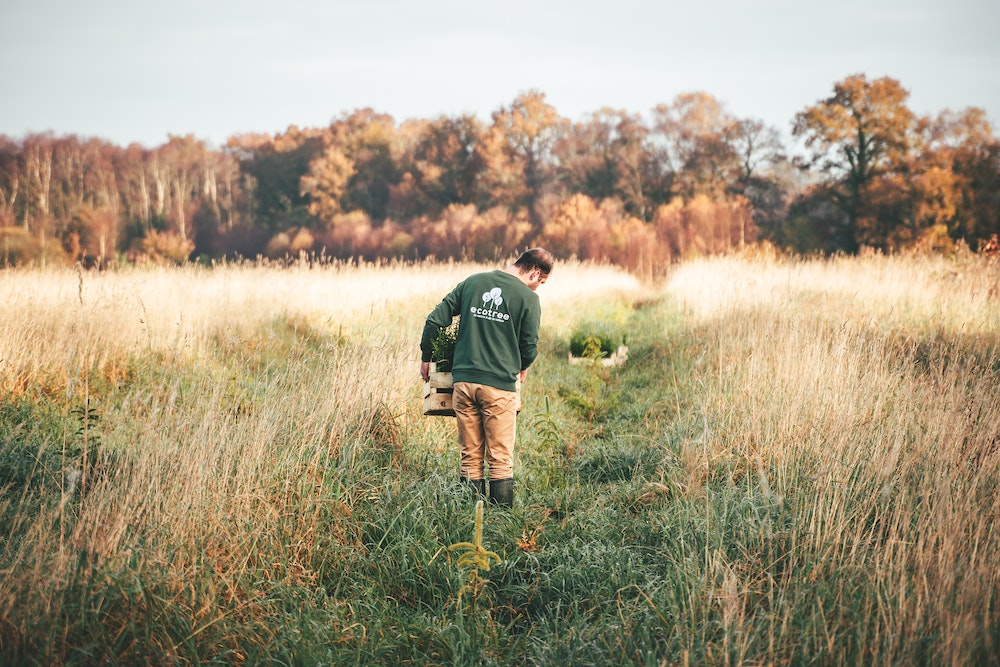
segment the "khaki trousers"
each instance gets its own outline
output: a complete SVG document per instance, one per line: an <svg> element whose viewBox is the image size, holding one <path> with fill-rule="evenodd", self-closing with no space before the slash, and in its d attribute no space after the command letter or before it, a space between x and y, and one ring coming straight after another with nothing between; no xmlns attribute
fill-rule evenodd
<svg viewBox="0 0 1000 667"><path fill-rule="evenodd" d="M516 432L517 392L506 391L485 385L465 382L455 382L453 392L453 406L456 416L459 443L461 450L460 460L462 477L472 480L484 479L484 462L489 466L489 478L495 480L512 478L513 452Z"/></svg>

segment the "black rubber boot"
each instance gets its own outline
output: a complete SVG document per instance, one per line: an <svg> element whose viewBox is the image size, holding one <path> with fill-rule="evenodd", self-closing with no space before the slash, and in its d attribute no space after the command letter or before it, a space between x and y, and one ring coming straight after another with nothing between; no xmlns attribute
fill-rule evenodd
<svg viewBox="0 0 1000 667"><path fill-rule="evenodd" d="M491 504L511 508L513 504L513 478L506 478L508 479L490 480L489 489L489 496Z"/></svg>
<svg viewBox="0 0 1000 667"><path fill-rule="evenodd" d="M469 486L470 489L479 497L486 497L486 481L482 479L478 480L472 480L464 477L460 477L461 482Z"/></svg>

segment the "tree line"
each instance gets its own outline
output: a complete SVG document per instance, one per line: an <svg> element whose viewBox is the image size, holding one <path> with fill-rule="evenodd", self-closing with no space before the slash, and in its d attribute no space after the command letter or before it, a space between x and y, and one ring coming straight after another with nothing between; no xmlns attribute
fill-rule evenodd
<svg viewBox="0 0 1000 667"><path fill-rule="evenodd" d="M865 247L890 252L912 248L947 249L962 243L974 250L995 242L1000 229L1000 145L982 109L946 110L933 117L918 116L907 107L908 93L897 80L857 74L835 83L831 95L796 114L791 131L799 146L794 156L775 129L756 119L734 117L710 93L684 93L647 116L606 107L575 123L561 116L540 91L527 91L492 113L488 123L468 115L397 121L367 108L340 115L325 128L288 128L283 134L235 134L218 150L191 136L170 136L166 144L150 149L134 144L124 148L99 139L33 134L17 139L0 135L0 263L79 262L90 267L145 260L176 262L225 257L288 257L306 253L334 258L452 258L491 260L527 246L544 244L557 256L610 261L636 270L655 271L686 255L718 253L761 240L795 252L856 252Z"/></svg>

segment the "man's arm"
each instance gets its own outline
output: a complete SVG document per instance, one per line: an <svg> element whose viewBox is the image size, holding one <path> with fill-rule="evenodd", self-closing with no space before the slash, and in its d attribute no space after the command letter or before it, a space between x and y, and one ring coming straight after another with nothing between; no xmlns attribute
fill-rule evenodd
<svg viewBox="0 0 1000 667"><path fill-rule="evenodd" d="M537 356L538 346L538 340L540 324L540 305L536 302L533 306L529 308L523 321L519 337L519 347L521 359L521 364L522 382L528 368L533 362Z"/></svg>
<svg viewBox="0 0 1000 667"><path fill-rule="evenodd" d="M429 366L433 349L433 342L441 328L451 325L454 316L458 315L461 304L461 290L464 280L450 292L430 313L426 318L420 342L421 358L421 377L426 381L429 377Z"/></svg>

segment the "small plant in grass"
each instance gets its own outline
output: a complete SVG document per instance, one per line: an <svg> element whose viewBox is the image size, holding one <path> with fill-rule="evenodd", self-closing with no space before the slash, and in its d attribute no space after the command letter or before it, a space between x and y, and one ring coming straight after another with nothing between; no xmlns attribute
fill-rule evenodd
<svg viewBox="0 0 1000 667"><path fill-rule="evenodd" d="M485 581L481 572L489 572L492 561L498 564L502 561L498 554L483 547L482 542L483 512L483 501L478 499L475 509L474 538L472 542L459 542L448 547L448 552L462 552L455 565L466 575L466 583L459 592L459 597L466 593L472 593L473 605L475 606Z"/></svg>
<svg viewBox="0 0 1000 667"><path fill-rule="evenodd" d="M67 461L65 467L67 496L72 496L77 487L82 491L96 465L101 444L100 435L96 430L101 417L96 407L92 405L88 394L84 405L74 408L69 412L72 416L78 419L80 423L74 434L73 443L64 449L64 457Z"/></svg>
<svg viewBox="0 0 1000 667"><path fill-rule="evenodd" d="M569 406L575 409L590 423L594 423L602 415L616 404L618 398L617 393L609 391L609 385L611 381L611 373L607 367L597 363L587 364L587 369L582 378L581 386L577 389L566 387L560 387L558 393ZM591 338L584 350L583 358L597 361L603 357L603 352L595 338Z"/></svg>
<svg viewBox="0 0 1000 667"><path fill-rule="evenodd" d="M573 455L575 450L575 443L564 438L557 422L551 411L549 396L544 397L544 411L534 416L533 425L540 438L543 449L551 458L553 478L551 479L561 485L564 481L566 466Z"/></svg>
<svg viewBox="0 0 1000 667"><path fill-rule="evenodd" d="M454 351L457 338L459 323L459 318L456 318L449 326L440 328L436 337L432 342L432 352L431 361L436 364L436 370L440 372L450 372L454 358Z"/></svg>
<svg viewBox="0 0 1000 667"><path fill-rule="evenodd" d="M542 519L529 531L527 527L523 530L522 535L517 541L518 548L526 552L538 552L540 548L537 542L539 537L544 529L544 524L555 511L551 509L544 509Z"/></svg>
<svg viewBox="0 0 1000 667"><path fill-rule="evenodd" d="M583 341L583 347L580 356L593 360L597 360L610 354L606 339L603 339L597 336L590 336Z"/></svg>
<svg viewBox="0 0 1000 667"><path fill-rule="evenodd" d="M539 436L544 447L550 450L561 450L563 440L561 432L551 412L549 397L545 395L544 402L544 411L535 416L534 421L534 426Z"/></svg>

